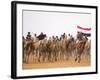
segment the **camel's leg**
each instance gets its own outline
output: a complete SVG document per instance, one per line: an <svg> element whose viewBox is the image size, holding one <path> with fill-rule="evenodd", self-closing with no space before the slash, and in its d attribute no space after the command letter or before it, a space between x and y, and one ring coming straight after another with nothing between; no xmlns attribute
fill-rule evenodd
<svg viewBox="0 0 100 80"><path fill-rule="evenodd" d="M43 52L42 57L42 62L45 62L45 52Z"/></svg>
<svg viewBox="0 0 100 80"><path fill-rule="evenodd" d="M75 63L77 60L77 56L75 59Z"/></svg>
<svg viewBox="0 0 100 80"><path fill-rule="evenodd" d="M49 61L54 62L54 52L52 50L51 55L51 60Z"/></svg>
<svg viewBox="0 0 100 80"><path fill-rule="evenodd" d="M52 62L52 52L49 52L48 57L48 61L51 62Z"/></svg>
<svg viewBox="0 0 100 80"><path fill-rule="evenodd" d="M24 59L24 55L25 57L24 52L24 50L22 55L23 57L22 56L23 60L23 64L25 60Z"/></svg>
<svg viewBox="0 0 100 80"><path fill-rule="evenodd" d="M61 51L61 60L64 60L64 55L65 57L64 52L64 51Z"/></svg>
<svg viewBox="0 0 100 80"><path fill-rule="evenodd" d="M38 62L42 61L40 60L41 58L42 51L39 51L38 56Z"/></svg>
<svg viewBox="0 0 100 80"><path fill-rule="evenodd" d="M29 52L27 54L27 63L29 63L29 59L31 51L30 49Z"/></svg>
<svg viewBox="0 0 100 80"><path fill-rule="evenodd" d="M78 50L76 49L74 54L76 55L74 55L75 59L75 63L77 60L78 54Z"/></svg>
<svg viewBox="0 0 100 80"><path fill-rule="evenodd" d="M23 51L23 63L25 63L25 53Z"/></svg>
<svg viewBox="0 0 100 80"><path fill-rule="evenodd" d="M24 56L24 63L26 63L26 53Z"/></svg>
<svg viewBox="0 0 100 80"><path fill-rule="evenodd" d="M27 61L28 55L27 50L24 56L26 56L24 58L26 64L28 60Z"/></svg>
<svg viewBox="0 0 100 80"><path fill-rule="evenodd" d="M81 56L78 56L78 62L79 64L81 60Z"/></svg>
<svg viewBox="0 0 100 80"><path fill-rule="evenodd" d="M55 58L54 56L54 61L57 61L57 54L55 50L54 54Z"/></svg>
<svg viewBox="0 0 100 80"><path fill-rule="evenodd" d="M58 51L58 60L60 60L60 51Z"/></svg>
<svg viewBox="0 0 100 80"><path fill-rule="evenodd" d="M29 63L29 54L27 57L27 63Z"/></svg>
<svg viewBox="0 0 100 80"><path fill-rule="evenodd" d="M78 56L80 55L76 54L75 59L75 63L78 59Z"/></svg>
<svg viewBox="0 0 100 80"><path fill-rule="evenodd" d="M32 52L33 60L33 62L37 63L36 62L36 55L34 49Z"/></svg>
<svg viewBox="0 0 100 80"><path fill-rule="evenodd" d="M27 51L26 49L24 57L25 63L27 63Z"/></svg>
<svg viewBox="0 0 100 80"><path fill-rule="evenodd" d="M26 63L29 63L29 56L30 55L26 54Z"/></svg>
<svg viewBox="0 0 100 80"><path fill-rule="evenodd" d="M49 54L51 53L47 52L47 63L49 60Z"/></svg>
<svg viewBox="0 0 100 80"><path fill-rule="evenodd" d="M55 61L57 61L57 52L55 52Z"/></svg>

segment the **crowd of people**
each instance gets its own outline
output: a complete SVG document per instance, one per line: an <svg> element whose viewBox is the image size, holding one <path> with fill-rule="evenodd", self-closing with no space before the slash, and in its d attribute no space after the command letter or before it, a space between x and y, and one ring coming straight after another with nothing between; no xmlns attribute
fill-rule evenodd
<svg viewBox="0 0 100 80"><path fill-rule="evenodd" d="M34 34L34 35L33 37L29 31L26 37L23 36L23 63L29 63L29 59L31 54L33 57L33 61L34 63L39 62L53 62L61 60L70 60L70 58L75 58L75 61L80 62L82 58L82 54L87 54L85 55L90 56L91 40L88 40L87 36L83 35L82 32L77 32L77 38L74 38L72 35L64 33L59 37L57 36L51 36L48 38L46 37L49 37L45 34L41 32L40 35Z"/></svg>

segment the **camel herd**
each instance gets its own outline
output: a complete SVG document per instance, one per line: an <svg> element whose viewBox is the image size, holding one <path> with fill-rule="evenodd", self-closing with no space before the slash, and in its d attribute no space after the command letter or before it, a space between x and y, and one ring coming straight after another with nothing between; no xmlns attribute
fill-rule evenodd
<svg viewBox="0 0 100 80"><path fill-rule="evenodd" d="M76 38L75 39L72 35L68 34L68 36L66 33L62 34L58 39L58 36L52 36L48 38L47 37L46 33L45 36L42 32L38 37L35 33L34 37L32 36L30 32L29 31L26 37L23 37L23 63L29 63L30 55L32 55L33 59L32 57L33 63L44 62L54 62L62 60L71 60L69 59L73 58L75 62L79 62L79 64L82 59L82 56L85 55L90 56L91 42L86 36L82 35L81 31L80 33L79 31L76 36L78 37Z"/></svg>

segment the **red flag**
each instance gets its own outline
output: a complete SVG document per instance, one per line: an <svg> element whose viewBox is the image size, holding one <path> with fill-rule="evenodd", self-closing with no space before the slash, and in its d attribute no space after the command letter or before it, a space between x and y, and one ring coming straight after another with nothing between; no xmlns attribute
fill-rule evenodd
<svg viewBox="0 0 100 80"><path fill-rule="evenodd" d="M85 28L78 26L76 27L79 29L89 31L92 29L90 28Z"/></svg>

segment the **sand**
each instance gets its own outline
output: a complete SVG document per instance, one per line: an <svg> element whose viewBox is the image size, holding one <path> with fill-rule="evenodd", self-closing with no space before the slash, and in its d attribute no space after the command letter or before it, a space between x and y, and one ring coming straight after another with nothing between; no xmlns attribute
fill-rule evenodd
<svg viewBox="0 0 100 80"><path fill-rule="evenodd" d="M31 61L33 59L30 59L30 63L27 64L25 63L22 64L22 68L27 70L28 69L37 69L50 68L55 68L68 67L80 67L91 66L90 62L91 64L91 60L88 56L88 58L85 57L84 59L83 57L80 63L76 62L75 62L74 58L67 60L61 60L63 61L59 60L61 61L51 62L40 62L42 63L39 62L35 63Z"/></svg>

